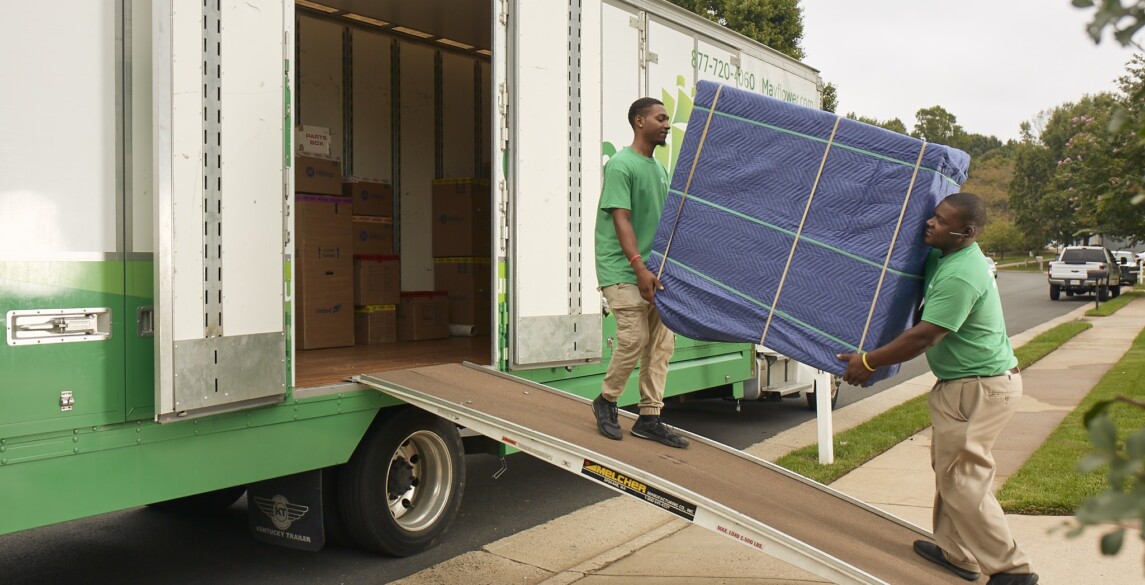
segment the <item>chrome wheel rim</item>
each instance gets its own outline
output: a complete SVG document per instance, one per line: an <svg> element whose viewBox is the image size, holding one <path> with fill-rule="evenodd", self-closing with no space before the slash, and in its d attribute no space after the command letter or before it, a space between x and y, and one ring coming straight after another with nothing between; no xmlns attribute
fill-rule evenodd
<svg viewBox="0 0 1145 585"><path fill-rule="evenodd" d="M443 437L428 431L417 431L408 436L395 451L387 469L387 505L391 515L400 527L411 532L421 531L433 525L443 514L451 498L453 475L448 447Z"/></svg>

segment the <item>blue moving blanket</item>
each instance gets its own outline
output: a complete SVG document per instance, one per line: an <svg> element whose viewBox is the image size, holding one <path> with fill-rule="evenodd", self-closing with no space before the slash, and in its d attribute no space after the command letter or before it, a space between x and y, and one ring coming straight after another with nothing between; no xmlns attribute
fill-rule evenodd
<svg viewBox="0 0 1145 585"><path fill-rule="evenodd" d="M664 323L675 332L699 340L758 343L817 368L841 375L845 366L835 355L878 348L911 326L922 292L922 272L929 247L922 242L925 224L942 198L958 191L966 176L970 156L959 150L913 138L832 114L709 82L700 83L648 265L666 287L655 296ZM878 370L871 382L897 374L898 366Z"/></svg>

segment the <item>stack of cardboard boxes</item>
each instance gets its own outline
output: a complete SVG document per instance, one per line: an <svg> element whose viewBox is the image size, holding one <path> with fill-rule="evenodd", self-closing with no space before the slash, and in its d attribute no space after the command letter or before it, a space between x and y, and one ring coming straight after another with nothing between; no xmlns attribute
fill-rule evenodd
<svg viewBox="0 0 1145 585"><path fill-rule="evenodd" d="M340 162L336 159L310 156L297 156L295 162L295 227L296 235L295 250L296 272L294 317L296 321L297 346L301 349L311 349L354 345L352 302L353 298L351 219L351 204L349 199L342 196L342 175Z"/></svg>
<svg viewBox="0 0 1145 585"><path fill-rule="evenodd" d="M432 237L432 253L435 259L435 289L446 292L448 302L448 322L452 333L458 335L489 335L491 322L491 223L489 181L484 179L464 178L435 180L432 187L433 230Z"/></svg>
<svg viewBox="0 0 1145 585"><path fill-rule="evenodd" d="M400 299L400 259L394 255L393 211L394 207L393 191L390 185L379 180L351 178L342 184L342 193L353 202L353 213L350 232L353 243L353 268L354 336L356 345L391 343L397 341L396 309Z"/></svg>
<svg viewBox="0 0 1145 585"><path fill-rule="evenodd" d="M432 189L433 232L432 237L435 282L433 291L401 291L401 264L394 247L394 192L385 181L352 177L343 181L340 160L315 153L312 147L295 158L296 214L296 323L299 349L310 349L446 338L450 335L490 335L491 318L491 218L488 180L468 178L434 181ZM307 143L327 144L325 129L309 129Z"/></svg>

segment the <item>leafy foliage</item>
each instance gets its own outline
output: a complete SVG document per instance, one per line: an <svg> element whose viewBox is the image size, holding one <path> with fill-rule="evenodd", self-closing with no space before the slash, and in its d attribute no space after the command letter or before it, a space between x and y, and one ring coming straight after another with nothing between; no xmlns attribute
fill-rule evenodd
<svg viewBox="0 0 1145 585"><path fill-rule="evenodd" d="M1079 525L1069 534L1076 536L1088 526L1114 527L1101 538L1101 552L1106 555L1114 555L1118 553L1123 542L1126 527L1145 523L1145 429L1140 428L1129 433L1121 432L1108 411L1116 404L1124 404L1130 407L1145 410L1145 401L1120 396L1114 399L1100 402L1087 412L1084 419L1094 450L1079 462L1078 469L1082 474L1106 469L1107 489L1098 495L1087 498L1077 509L1075 519Z"/></svg>
<svg viewBox="0 0 1145 585"><path fill-rule="evenodd" d="M938 105L916 111L916 125L910 135L930 142L951 145L956 139L965 133L964 129L958 124L955 115Z"/></svg>
<svg viewBox="0 0 1145 585"><path fill-rule="evenodd" d="M838 103L837 88L833 83L827 83L823 88L821 94L821 110L834 113L836 111Z"/></svg>
<svg viewBox="0 0 1145 585"><path fill-rule="evenodd" d="M876 119L863 116L858 116L853 112L849 112L845 117L902 134L907 134L905 124L898 118L894 118L890 120L882 121Z"/></svg>
<svg viewBox="0 0 1145 585"><path fill-rule="evenodd" d="M1134 44L1133 37L1145 27L1145 0L1140 0L1125 2L1118 0L1103 0L1099 5L1093 0L1073 0L1072 5L1081 8L1096 8L1093 21L1088 25L1087 30L1095 42L1100 43L1103 32L1107 27L1112 29L1114 38L1123 46Z"/></svg>
<svg viewBox="0 0 1145 585"><path fill-rule="evenodd" d="M1145 143L1133 132L1108 132L1119 110L1135 116L1143 107L1133 96L1145 93L1145 58L1137 54L1129 64L1128 74L1120 80L1122 95L1105 93L1084 97L1076 103L1067 103L1051 111L1037 140L1026 139L1019 148L1015 163L1015 175L1010 187L1010 197L1016 225L1034 239L1064 243L1087 240L1094 234L1145 240L1145 215L1132 205L1142 198L1142 170L1145 163Z"/></svg>
<svg viewBox="0 0 1145 585"><path fill-rule="evenodd" d="M753 39L796 59L803 59L804 53L801 44L803 36L803 24L802 13L797 0L669 0L674 4L714 21L730 29Z"/></svg>

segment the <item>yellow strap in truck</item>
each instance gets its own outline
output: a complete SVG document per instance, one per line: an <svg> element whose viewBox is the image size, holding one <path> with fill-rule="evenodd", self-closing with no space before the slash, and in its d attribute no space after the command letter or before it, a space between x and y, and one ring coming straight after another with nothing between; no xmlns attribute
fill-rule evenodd
<svg viewBox="0 0 1145 585"><path fill-rule="evenodd" d="M738 450L682 430L692 443L688 449L676 449L628 436L617 442L598 433L588 400L481 366L470 364L447 364L357 376L355 380L580 476L657 507L693 523L837 583L899 585L961 583L960 579L912 553L912 541L932 536L920 528L830 488ZM620 415L630 420L635 416L621 410Z"/></svg>

